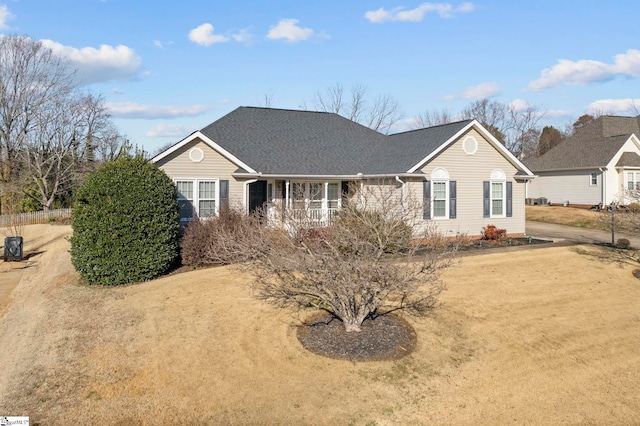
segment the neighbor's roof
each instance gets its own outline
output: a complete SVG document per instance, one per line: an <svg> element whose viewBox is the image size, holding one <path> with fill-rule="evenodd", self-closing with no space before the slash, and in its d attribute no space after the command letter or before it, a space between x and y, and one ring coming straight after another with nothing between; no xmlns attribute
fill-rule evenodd
<svg viewBox="0 0 640 426"><path fill-rule="evenodd" d="M251 169L262 174L301 175L316 175L395 174L406 173L420 162L432 154L473 122L469 120L391 135L385 135L333 113L251 107L240 107L200 130L200 133ZM180 143L155 157L153 161L158 161Z"/></svg>
<svg viewBox="0 0 640 426"><path fill-rule="evenodd" d="M605 167L633 134L640 137L640 117L601 116L593 122L578 130L575 134L559 144L540 157L526 161L527 167L534 172L545 171Z"/></svg>

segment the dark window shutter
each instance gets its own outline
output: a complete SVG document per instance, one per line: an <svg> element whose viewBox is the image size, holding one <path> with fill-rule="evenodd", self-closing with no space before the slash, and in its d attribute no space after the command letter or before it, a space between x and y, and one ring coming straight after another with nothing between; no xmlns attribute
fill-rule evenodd
<svg viewBox="0 0 640 426"><path fill-rule="evenodd" d="M429 219L431 218L430 213L430 203L431 199L430 192L430 181L424 179L423 184L423 219Z"/></svg>
<svg viewBox="0 0 640 426"><path fill-rule="evenodd" d="M512 182L506 182L506 215L507 217L511 217L513 216L512 205L513 205L512 198Z"/></svg>
<svg viewBox="0 0 640 426"><path fill-rule="evenodd" d="M456 193L457 185L456 181L450 181L449 184L449 218L451 219L455 219L456 217L456 213L457 207L456 203L457 199Z"/></svg>
<svg viewBox="0 0 640 426"><path fill-rule="evenodd" d="M229 180L220 180L220 207L223 208L228 208L229 206Z"/></svg>
<svg viewBox="0 0 640 426"><path fill-rule="evenodd" d="M490 211L491 213L490 206L491 208L490 201L490 192L491 188L490 183L489 181L484 181L483 184L483 217L486 218L490 217Z"/></svg>

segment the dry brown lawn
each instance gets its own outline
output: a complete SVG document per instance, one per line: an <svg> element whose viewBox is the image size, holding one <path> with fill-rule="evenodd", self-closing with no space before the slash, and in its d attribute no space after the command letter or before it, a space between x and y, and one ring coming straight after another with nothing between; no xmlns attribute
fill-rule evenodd
<svg viewBox="0 0 640 426"><path fill-rule="evenodd" d="M557 206L526 206L526 219L528 220L572 226L593 229L608 230L608 215L604 212L580 208Z"/></svg>
<svg viewBox="0 0 640 426"><path fill-rule="evenodd" d="M252 298L247 286L248 277L228 268L203 269L117 289L82 286L69 262L68 226L29 226L25 234L27 250L42 250L24 272L0 321L0 415L29 415L33 424L238 424L353 425L604 424L639 424L640 414L640 283L631 273L636 267L623 252L592 246L557 247L463 257L459 265L445 272L448 288L441 297L442 305L430 318L410 321L419 336L416 352L397 361L357 363L327 359L305 351L296 339L295 328L299 318L291 312L280 311Z"/></svg>

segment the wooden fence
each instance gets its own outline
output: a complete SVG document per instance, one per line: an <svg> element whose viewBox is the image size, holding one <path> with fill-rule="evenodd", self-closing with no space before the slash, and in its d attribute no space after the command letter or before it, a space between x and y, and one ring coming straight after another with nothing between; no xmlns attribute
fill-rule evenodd
<svg viewBox="0 0 640 426"><path fill-rule="evenodd" d="M6 215L0 216L0 226L22 225L42 223L46 223L56 219L67 219L71 217L72 208L66 208L64 209L60 209L45 211L40 211L10 215Z"/></svg>

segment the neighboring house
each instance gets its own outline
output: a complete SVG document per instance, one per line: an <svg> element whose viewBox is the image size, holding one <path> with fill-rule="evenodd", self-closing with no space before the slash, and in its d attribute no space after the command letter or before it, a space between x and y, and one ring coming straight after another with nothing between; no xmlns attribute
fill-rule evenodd
<svg viewBox="0 0 640 426"><path fill-rule="evenodd" d="M301 206L310 207L318 219L326 218L339 208L349 184L378 185L381 180L392 183L399 194L418 196L421 204L423 224L433 220L444 235L453 236L457 234L480 235L483 227L489 224L505 229L511 235L525 234L525 183L534 175L476 120L469 120L391 135L384 135L333 113L246 107L240 107L201 130L195 132L152 159L177 184L181 205L181 219L186 222L195 216L215 215L222 204L242 205L247 212L264 205L271 206L278 204L294 209Z"/></svg>
<svg viewBox="0 0 640 426"><path fill-rule="evenodd" d="M526 165L538 177L527 184L527 198L545 197L551 204L593 205L607 205L613 202L625 204L631 201L626 194L627 190L640 189L640 117L601 116L538 158L526 161Z"/></svg>

